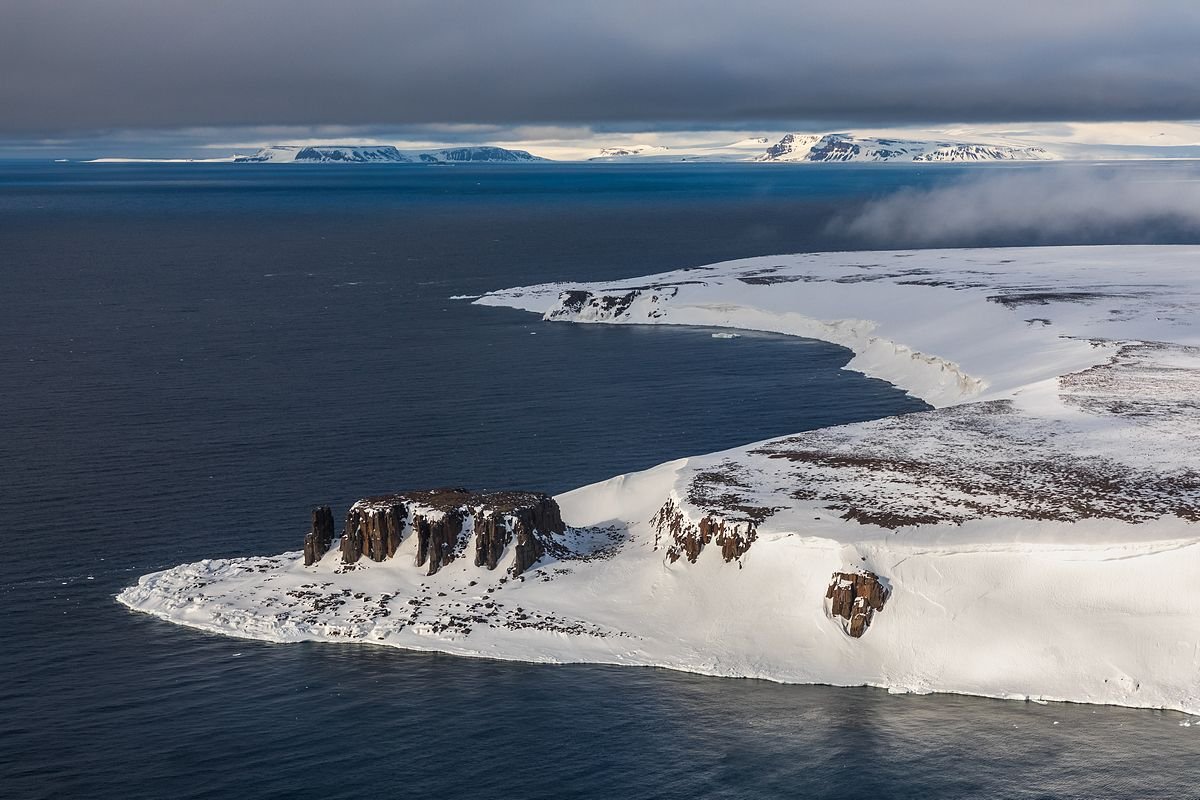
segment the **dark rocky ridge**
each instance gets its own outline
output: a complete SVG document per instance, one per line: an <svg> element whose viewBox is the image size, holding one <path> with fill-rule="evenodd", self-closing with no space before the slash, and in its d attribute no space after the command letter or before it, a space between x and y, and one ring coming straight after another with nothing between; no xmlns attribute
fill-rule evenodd
<svg viewBox="0 0 1200 800"><path fill-rule="evenodd" d="M849 636L859 639L871 624L874 614L882 610L890 594L890 590L874 572L835 572L832 577L826 596L827 600L831 601L830 612L833 617L843 620L842 627Z"/></svg>
<svg viewBox="0 0 1200 800"><path fill-rule="evenodd" d="M427 566L427 574L431 575L465 553L474 537L474 565L495 569L510 544L515 547L515 560L510 573L518 576L539 560L554 543L551 538L565 532L557 502L548 494L531 492L507 492L475 493L458 487L432 490L404 492L358 500L348 511L340 545L342 563L353 564L364 558L377 562L394 557L405 535L416 535L416 567ZM330 539L318 553L318 543L326 540L316 535L317 518L314 510L314 532L306 536L305 563L309 565L319 559L329 547L332 537L332 514L329 515Z"/></svg>

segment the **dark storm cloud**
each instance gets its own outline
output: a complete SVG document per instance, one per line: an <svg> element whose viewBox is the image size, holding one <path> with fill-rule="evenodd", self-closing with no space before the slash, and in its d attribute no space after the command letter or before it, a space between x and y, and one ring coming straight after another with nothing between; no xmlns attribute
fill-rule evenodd
<svg viewBox="0 0 1200 800"><path fill-rule="evenodd" d="M105 128L256 125L478 123L601 123L635 119L669 123L721 123L750 119L818 119L865 123L1071 119L1186 119L1200 117L1200 3L1026 0L996 3L863 0L859 2L608 0L541 2L238 0L6 0L0 4L0 132L10 135Z"/></svg>

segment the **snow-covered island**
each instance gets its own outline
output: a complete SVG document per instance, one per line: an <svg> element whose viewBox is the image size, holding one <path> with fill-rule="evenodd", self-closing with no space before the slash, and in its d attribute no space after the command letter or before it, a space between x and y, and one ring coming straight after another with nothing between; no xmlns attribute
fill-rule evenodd
<svg viewBox="0 0 1200 800"><path fill-rule="evenodd" d="M832 133L787 133L774 142L765 137L755 137L721 145L672 149L661 146L633 146L605 149L588 161L605 162L746 162L779 163L882 162L974 162L1058 160L1063 157L1038 145L991 142L987 143L957 139L909 139L873 136L852 132Z"/></svg>
<svg viewBox="0 0 1200 800"><path fill-rule="evenodd" d="M332 513L319 508L303 554L201 561L145 576L117 597L127 607L204 630L264 640L354 642L513 660L653 665L714 675L1027 699L1088 702L1200 711L1200 247L1111 246L808 254L755 258L610 283L545 285L493 292L476 303L525 309L557 322L690 325L778 332L836 342L855 353L847 368L890 381L929 403L932 410L770 439L719 453L686 457L559 495L478 495L455 489L369 498L351 508L342 537L335 538Z"/></svg>
<svg viewBox="0 0 1200 800"><path fill-rule="evenodd" d="M448 164L465 163L520 163L543 162L548 160L525 151L488 145L459 146L425 150L403 150L391 145L336 145L313 144L309 145L272 145L260 148L251 155L234 155L210 158L158 158L112 157L90 159L83 163L224 163L257 164Z"/></svg>
<svg viewBox="0 0 1200 800"><path fill-rule="evenodd" d="M822 134L789 133L774 141L767 137L754 137L727 143L680 147L634 144L600 149L596 154L582 159L588 162L698 163L703 162L816 163L843 162L976 162L1057 160L1062 157L1037 145L994 142L984 143L944 139L896 139L847 132ZM85 163L204 163L227 162L243 164L445 164L473 163L526 164L552 161L524 150L490 145L475 145L416 150L387 145L292 144L264 146L253 153L210 158L96 158Z"/></svg>
<svg viewBox="0 0 1200 800"><path fill-rule="evenodd" d="M523 150L514 150L492 146L467 146L427 150L405 151L392 146L308 145L298 146L276 145L262 148L252 155L232 157L233 163L332 163L355 164L380 163L439 164L454 163L517 163L538 162L547 160Z"/></svg>

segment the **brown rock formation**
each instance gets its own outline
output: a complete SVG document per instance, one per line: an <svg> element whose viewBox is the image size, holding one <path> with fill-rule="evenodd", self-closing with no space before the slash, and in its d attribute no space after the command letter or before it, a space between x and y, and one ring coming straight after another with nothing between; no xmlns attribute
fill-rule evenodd
<svg viewBox="0 0 1200 800"><path fill-rule="evenodd" d="M354 563L364 556L376 561L381 561L394 554L399 544L409 510L404 502L391 498L369 498L354 504L348 512L342 538L341 547L343 563Z"/></svg>
<svg viewBox="0 0 1200 800"><path fill-rule="evenodd" d="M544 555L546 533L562 533L565 529L557 504L549 495L529 493L500 493L487 498L493 507L475 515L475 565L494 569L506 546L515 539L515 560L512 571L516 576L529 568Z"/></svg>
<svg viewBox="0 0 1200 800"><path fill-rule="evenodd" d="M418 538L417 546L416 565L423 566L428 562L428 575L434 575L441 566L448 564L464 549L466 542L460 541L465 513L462 509L452 509L442 512L441 516L415 514L412 519L412 526Z"/></svg>
<svg viewBox="0 0 1200 800"><path fill-rule="evenodd" d="M304 558L305 566L309 566L318 561L330 548L334 535L334 525L332 512L329 506L321 506L312 508L312 531L305 536L304 547Z"/></svg>
<svg viewBox="0 0 1200 800"><path fill-rule="evenodd" d="M404 535L416 535L416 566L428 566L427 574L432 575L466 551L471 535L475 536L474 551L476 565L494 569L502 558L506 547L515 541L515 561L511 570L514 576L526 570L544 555L549 538L565 530L557 504L548 494L527 492L473 493L461 488L406 492L360 500L348 512L340 547L343 563L352 564L364 557L380 561L394 556ZM473 519L473 525L467 526L468 517Z"/></svg>
<svg viewBox="0 0 1200 800"><path fill-rule="evenodd" d="M830 603L830 612L833 617L843 620L842 627L850 637L860 638L870 625L875 613L882 610L890 594L890 590L877 575L871 572L835 572L832 577L826 596Z"/></svg>
<svg viewBox="0 0 1200 800"><path fill-rule="evenodd" d="M756 525L753 520L731 521L710 511L695 524L691 523L674 501L669 499L650 521L656 532L656 548L661 538L668 540L667 557L672 563L685 556L688 562L694 563L705 545L715 542L722 549L722 556L726 562L740 559L749 549L757 537Z"/></svg>

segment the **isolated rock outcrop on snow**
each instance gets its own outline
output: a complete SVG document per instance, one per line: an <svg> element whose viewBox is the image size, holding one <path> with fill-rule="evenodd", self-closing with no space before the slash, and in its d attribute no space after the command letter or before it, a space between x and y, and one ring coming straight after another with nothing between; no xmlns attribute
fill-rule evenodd
<svg viewBox="0 0 1200 800"><path fill-rule="evenodd" d="M871 623L875 613L881 611L889 598L890 591L877 575L871 572L835 572L825 597L830 603L830 615L843 621L843 628L850 637L861 638Z"/></svg>

